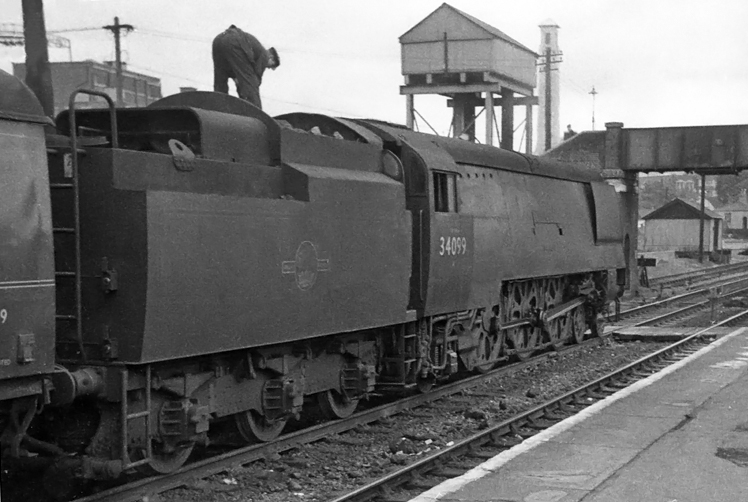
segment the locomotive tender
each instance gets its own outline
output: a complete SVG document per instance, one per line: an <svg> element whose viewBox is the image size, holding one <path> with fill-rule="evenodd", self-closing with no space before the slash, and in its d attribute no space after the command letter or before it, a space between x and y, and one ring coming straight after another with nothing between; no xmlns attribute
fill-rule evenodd
<svg viewBox="0 0 748 502"><path fill-rule="evenodd" d="M377 121L339 119L313 114L289 114L274 119L244 101L221 94L198 92L173 95L145 108L65 111L56 119L57 134L44 135L45 117L31 92L19 80L0 72L0 142L3 151L0 191L0 405L4 462L34 451L54 460L50 471L92 479L115 477L131 468L164 474L180 467L196 444L205 443L212 423L230 420L247 441L270 441L314 402L329 417L346 417L371 392L427 391L434 383L462 371L485 371L510 358L525 358L535 351L601 334L598 315L623 284L625 268L618 195L595 172L460 140L436 137Z"/></svg>

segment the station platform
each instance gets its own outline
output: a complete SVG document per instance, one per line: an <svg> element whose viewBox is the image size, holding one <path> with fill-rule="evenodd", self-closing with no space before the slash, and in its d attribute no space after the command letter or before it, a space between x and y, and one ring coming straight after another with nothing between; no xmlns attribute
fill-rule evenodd
<svg viewBox="0 0 748 502"><path fill-rule="evenodd" d="M410 502L455 502L460 501L525 502L748 502L748 327L732 331L685 359L618 392L489 460L461 476L444 482L415 498Z"/></svg>

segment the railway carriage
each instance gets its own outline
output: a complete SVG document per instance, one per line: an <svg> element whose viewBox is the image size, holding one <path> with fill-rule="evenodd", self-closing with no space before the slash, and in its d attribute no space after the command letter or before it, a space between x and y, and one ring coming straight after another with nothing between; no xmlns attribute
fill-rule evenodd
<svg viewBox="0 0 748 502"><path fill-rule="evenodd" d="M40 297L12 297L34 329L38 364L33 369L40 413L31 433L6 421L5 458L19 457L21 448L42 452L53 459L50 477L112 478L134 469L163 473L178 468L218 422L230 422L247 441L268 441L279 435L288 419L304 414L312 401L330 418L348 417L371 392L427 391L434 383L462 371L487 371L502 361L599 334L598 314L617 291L609 270L622 282L624 267L617 194L594 173L490 147L417 133L379 121L342 119L313 114L291 114L273 118L245 102L226 95L198 92L174 95L145 108L65 111L56 119L57 135L48 135L45 149L40 128L14 118L13 128L36 127L35 138L3 172L3 179L22 179L36 199L9 209L15 234L29 236L20 258L37 265L31 277L6 274L26 266L3 261L4 281L39 280L48 285ZM8 346L5 325L2 350L18 351L19 344ZM4 85L21 86L5 76Z"/></svg>

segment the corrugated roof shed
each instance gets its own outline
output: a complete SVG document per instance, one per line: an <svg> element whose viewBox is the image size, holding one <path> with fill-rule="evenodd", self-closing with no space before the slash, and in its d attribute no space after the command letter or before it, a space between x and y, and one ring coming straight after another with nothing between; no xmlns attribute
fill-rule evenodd
<svg viewBox="0 0 748 502"><path fill-rule="evenodd" d="M700 207L682 199L676 198L643 217L644 220L665 219L700 219L701 215ZM722 219L722 216L706 208L704 212L706 219Z"/></svg>

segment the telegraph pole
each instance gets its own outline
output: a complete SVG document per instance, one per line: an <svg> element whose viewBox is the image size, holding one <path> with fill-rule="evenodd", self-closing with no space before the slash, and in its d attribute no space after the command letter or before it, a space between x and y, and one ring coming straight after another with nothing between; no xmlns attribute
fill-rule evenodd
<svg viewBox="0 0 748 502"><path fill-rule="evenodd" d="M545 151L551 150L552 144L552 109L553 89L552 76L551 72L556 70L551 65L562 62L562 51L552 52L552 49L549 45L545 50L543 57L544 61L538 64L541 73L545 72L545 89L544 96L545 102L544 104L545 108L544 112L545 122L544 126L545 132Z"/></svg>
<svg viewBox="0 0 748 502"><path fill-rule="evenodd" d="M124 30L127 32L133 31L134 27L129 24L119 24L119 17L114 17L114 24L105 26L103 28L112 32L115 40L115 54L116 76L116 102L117 106L123 106L123 90L122 67L121 55L120 36L120 31Z"/></svg>
<svg viewBox="0 0 748 502"><path fill-rule="evenodd" d="M592 88L592 90L588 93L593 96L592 97L592 129L594 132L595 128L595 98L598 93L595 89L594 84Z"/></svg>

